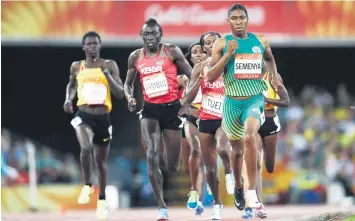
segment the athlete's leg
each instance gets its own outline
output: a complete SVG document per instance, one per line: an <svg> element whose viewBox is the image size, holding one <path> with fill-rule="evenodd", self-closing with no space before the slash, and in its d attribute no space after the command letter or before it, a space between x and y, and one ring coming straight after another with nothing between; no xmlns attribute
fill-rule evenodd
<svg viewBox="0 0 355 221"><path fill-rule="evenodd" d="M81 148L80 158L84 181L85 184L81 191L81 192L78 198L78 203L81 204L85 204L89 203L91 195L93 191L91 187L92 183L91 176L92 160L92 156L93 140L94 134L91 127L83 123L76 127L76 133L79 144Z"/></svg>
<svg viewBox="0 0 355 221"><path fill-rule="evenodd" d="M80 124L76 129L76 135L81 149L80 158L84 181L86 185L91 185L92 180L91 179L92 158L93 139L94 135L94 134L90 126L89 126L85 124Z"/></svg>
<svg viewBox="0 0 355 221"><path fill-rule="evenodd" d="M163 177L161 171L159 167L159 154L161 138L161 132L158 120L146 118L142 118L140 121L141 125L141 133L143 144L146 150L148 169L148 173L150 182L159 208L167 208L163 196L163 186L162 188Z"/></svg>
<svg viewBox="0 0 355 221"><path fill-rule="evenodd" d="M167 168L169 172L177 172L179 168L180 163L181 147L181 130L176 130L164 129L163 132L164 152L166 156L167 162Z"/></svg>
<svg viewBox="0 0 355 221"><path fill-rule="evenodd" d="M219 181L218 174L217 157L218 152L217 152L215 143L214 136L213 134L203 133L200 132L199 136L203 159L204 163L206 167L206 176L208 184L210 188L215 201L215 204L221 204L219 193Z"/></svg>
<svg viewBox="0 0 355 221"><path fill-rule="evenodd" d="M244 135L245 155L245 159L247 167L247 171L249 183L249 190L256 190L256 184L257 162L257 155L258 149L256 139L257 134L258 136L258 131L260 127L260 123L258 118L251 116L252 117L247 117L244 124Z"/></svg>
<svg viewBox="0 0 355 221"><path fill-rule="evenodd" d="M181 142L182 147L181 148L181 154L182 162L184 169L184 170L187 175L191 174L189 172L189 162L190 152L191 150L186 138L182 137Z"/></svg>
<svg viewBox="0 0 355 221"><path fill-rule="evenodd" d="M218 153L222 160L225 170L224 169L225 175L226 189L228 194L233 194L234 192L234 178L232 175L231 156L232 148L230 143L225 133L222 128L223 127L219 127L216 132L216 145Z"/></svg>
<svg viewBox="0 0 355 221"><path fill-rule="evenodd" d="M240 140L229 140L233 150L232 155L232 156L234 159L233 169L235 180L235 187L236 189L240 189L243 188L242 173L242 169L244 150L244 143L243 139L238 139Z"/></svg>
<svg viewBox="0 0 355 221"><path fill-rule="evenodd" d="M225 170L225 174L230 174L231 172L231 156L230 158L232 148L230 143L225 133L222 128L223 127L219 127L216 132L215 139L216 137L216 146L218 153L222 160Z"/></svg>
<svg viewBox="0 0 355 221"><path fill-rule="evenodd" d="M277 147L279 136L279 134L272 134L274 135L267 136L263 138L264 150L264 162L266 169L268 173L273 173L275 165L275 162Z"/></svg>
<svg viewBox="0 0 355 221"><path fill-rule="evenodd" d="M97 167L98 173L99 188L100 190L99 195L99 199L105 199L105 192L107 181L107 172L108 174L107 159L108 155L110 146L109 141L105 143L100 145L94 144L94 157L95 163Z"/></svg>
<svg viewBox="0 0 355 221"><path fill-rule="evenodd" d="M94 156L95 163L97 167L98 172L99 190L99 195L97 203L96 215L99 220L103 220L107 219L108 213L108 207L106 199L105 192L107 181L107 176L108 170L107 163L107 159L109 151L109 142L106 142L99 145L98 144L94 144ZM94 143L95 143L95 137L94 139Z"/></svg>
<svg viewBox="0 0 355 221"><path fill-rule="evenodd" d="M189 164L191 185L191 190L193 191L197 191L199 195L199 199L202 199L203 190L204 176L203 165L201 161L200 162L201 156L200 142L198 136L199 133L197 127L192 123L188 121L186 121L185 126L185 132L187 140L191 149L190 157L189 160Z"/></svg>
<svg viewBox="0 0 355 221"><path fill-rule="evenodd" d="M263 152L263 146L262 139L259 134L256 138L257 138L257 142L259 149L258 147L257 162L257 168L256 185L256 192L260 203L261 201L262 203L262 170Z"/></svg>

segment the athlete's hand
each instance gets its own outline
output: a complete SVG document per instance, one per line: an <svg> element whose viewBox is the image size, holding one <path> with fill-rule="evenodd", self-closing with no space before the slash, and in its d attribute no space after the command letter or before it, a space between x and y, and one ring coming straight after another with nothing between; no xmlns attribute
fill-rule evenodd
<svg viewBox="0 0 355 221"><path fill-rule="evenodd" d="M280 79L277 74L271 74L271 84L273 88L275 91L276 92L278 92L279 89L282 85L281 81L280 80Z"/></svg>
<svg viewBox="0 0 355 221"><path fill-rule="evenodd" d="M106 60L102 60L99 64L99 69L100 67L101 71L105 72L103 71L108 70L108 68Z"/></svg>
<svg viewBox="0 0 355 221"><path fill-rule="evenodd" d="M66 100L63 106L63 108L66 113L71 113L69 114L73 113L73 109L72 102L70 100Z"/></svg>
<svg viewBox="0 0 355 221"><path fill-rule="evenodd" d="M130 112L131 112L135 111L136 107L136 99L132 97L131 96L128 100L128 108Z"/></svg>
<svg viewBox="0 0 355 221"><path fill-rule="evenodd" d="M181 107L178 113L178 116L181 116L185 114L186 115L190 115L190 109L188 104L186 103L181 103Z"/></svg>
<svg viewBox="0 0 355 221"><path fill-rule="evenodd" d="M230 40L228 43L227 50L226 54L230 56L231 56L236 52L234 51L238 48L238 44L236 40Z"/></svg>

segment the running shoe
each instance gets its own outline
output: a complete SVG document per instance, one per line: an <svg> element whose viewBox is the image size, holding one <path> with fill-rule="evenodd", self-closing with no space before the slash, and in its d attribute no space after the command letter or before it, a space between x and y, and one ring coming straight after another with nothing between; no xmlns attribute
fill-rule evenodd
<svg viewBox="0 0 355 221"><path fill-rule="evenodd" d="M160 208L158 213L157 220L158 221L163 221L168 220L168 210L165 208Z"/></svg>
<svg viewBox="0 0 355 221"><path fill-rule="evenodd" d="M108 217L108 206L106 200L98 200L97 203L96 216L98 219L98 220L102 221L107 219Z"/></svg>
<svg viewBox="0 0 355 221"><path fill-rule="evenodd" d="M221 220L221 215L223 207L223 205L221 204L216 204L213 206L212 215L212 220Z"/></svg>
<svg viewBox="0 0 355 221"><path fill-rule="evenodd" d="M88 185L84 185L81 190L81 192L78 198L78 203L81 204L86 204L90 202L90 200L91 196L94 191L95 190Z"/></svg>
<svg viewBox="0 0 355 221"><path fill-rule="evenodd" d="M187 195L189 196L187 204L187 208L191 209L195 209L197 207L199 198L197 191L189 191L191 192Z"/></svg>

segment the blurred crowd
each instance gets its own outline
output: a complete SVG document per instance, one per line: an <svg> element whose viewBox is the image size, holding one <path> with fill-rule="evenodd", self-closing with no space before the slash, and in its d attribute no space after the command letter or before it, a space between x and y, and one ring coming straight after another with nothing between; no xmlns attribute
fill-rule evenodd
<svg viewBox="0 0 355 221"><path fill-rule="evenodd" d="M2 128L1 147L1 167L2 185L6 185L27 184L29 181L29 177L28 173L29 167L28 146L35 148L35 166L37 173L37 181L39 184L58 183L72 183L80 181L80 170L79 163L72 153L60 153L50 148L32 140L26 138L15 133L12 133L6 129Z"/></svg>
<svg viewBox="0 0 355 221"><path fill-rule="evenodd" d="M291 108L279 108L278 113L283 128L280 133L280 137L277 156L278 163L294 171L305 171L291 184L301 190L301 180L315 182L324 186L334 182L340 183L344 190L346 196L354 196L355 190L355 114L348 107L355 104L353 97L349 94L345 85L339 85L336 93L332 94L325 89L312 86L305 86L297 97L290 90ZM19 136L15 136L3 128L1 145L2 167L2 185L11 185L28 182L28 160L26 148L31 142L36 148L36 166L38 183L79 183L81 178L79 159L75 159L74 155L70 153L58 153L54 150ZM122 150L118 153L111 152L109 160L109 183L117 185L121 192L126 192L132 201L129 206L137 205L141 206L154 204L153 197L147 174L144 150L137 150L137 146L124 149L120 148L110 148Z"/></svg>

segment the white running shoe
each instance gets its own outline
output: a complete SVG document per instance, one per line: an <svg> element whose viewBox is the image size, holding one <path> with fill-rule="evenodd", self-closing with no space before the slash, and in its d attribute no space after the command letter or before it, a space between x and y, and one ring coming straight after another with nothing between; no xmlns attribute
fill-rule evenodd
<svg viewBox="0 0 355 221"><path fill-rule="evenodd" d="M158 221L163 221L168 220L168 210L165 208L160 208L158 213L157 220Z"/></svg>
<svg viewBox="0 0 355 221"><path fill-rule="evenodd" d="M248 203L248 206L246 206L254 209L255 208L259 208L260 206L256 192L256 190L247 190L246 193L246 199Z"/></svg>
<svg viewBox="0 0 355 221"><path fill-rule="evenodd" d="M212 220L221 220L221 215L223 207L223 205L221 204L216 204L213 206L212 215Z"/></svg>
<svg viewBox="0 0 355 221"><path fill-rule="evenodd" d="M78 198L78 203L81 204L86 204L90 202L91 195L94 191L95 190L88 185L84 185L81 190L81 192Z"/></svg>
<svg viewBox="0 0 355 221"><path fill-rule="evenodd" d="M97 203L96 216L98 220L102 221L107 219L108 217L108 206L106 200L98 200Z"/></svg>

